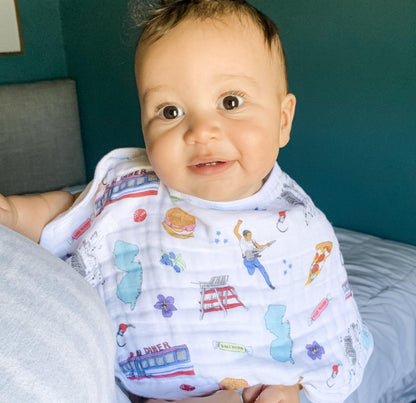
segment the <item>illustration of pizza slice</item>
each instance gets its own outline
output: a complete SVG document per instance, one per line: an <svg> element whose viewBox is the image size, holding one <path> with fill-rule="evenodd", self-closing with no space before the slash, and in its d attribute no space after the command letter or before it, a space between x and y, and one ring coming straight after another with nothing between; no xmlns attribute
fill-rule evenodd
<svg viewBox="0 0 416 403"><path fill-rule="evenodd" d="M316 245L316 253L311 265L309 272L309 276L305 286L311 283L320 273L323 267L326 260L332 251L333 243L329 241L325 241Z"/></svg>

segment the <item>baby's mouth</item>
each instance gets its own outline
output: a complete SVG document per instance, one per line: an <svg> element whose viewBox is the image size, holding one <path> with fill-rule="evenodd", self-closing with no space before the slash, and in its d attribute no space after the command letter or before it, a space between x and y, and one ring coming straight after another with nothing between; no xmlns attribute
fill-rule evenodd
<svg viewBox="0 0 416 403"><path fill-rule="evenodd" d="M219 164L224 164L224 162L222 161L215 161L211 162L203 163L196 164L197 167L212 166L221 165Z"/></svg>
<svg viewBox="0 0 416 403"><path fill-rule="evenodd" d="M229 161L211 160L213 161L201 162L195 161L195 163L189 166L188 166L191 171L196 174L205 176L218 175L223 173L227 171L234 163L234 161Z"/></svg>

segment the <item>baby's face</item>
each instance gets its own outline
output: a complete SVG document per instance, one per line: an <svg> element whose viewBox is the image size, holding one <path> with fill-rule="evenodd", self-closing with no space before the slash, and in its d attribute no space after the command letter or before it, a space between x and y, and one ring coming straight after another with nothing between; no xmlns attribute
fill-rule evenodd
<svg viewBox="0 0 416 403"><path fill-rule="evenodd" d="M294 95L286 95L277 50L270 50L258 28L250 21L230 16L219 20L200 21L187 18L155 43L139 47L136 57L136 75L142 114L142 124L147 151L153 167L163 183L174 190L211 201L228 201L247 197L260 190L264 179L272 169L280 148L288 142L295 104Z"/></svg>

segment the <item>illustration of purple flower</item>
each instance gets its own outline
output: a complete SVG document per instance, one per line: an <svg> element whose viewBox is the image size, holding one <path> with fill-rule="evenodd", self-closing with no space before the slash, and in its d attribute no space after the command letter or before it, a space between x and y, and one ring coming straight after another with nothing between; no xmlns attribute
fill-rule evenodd
<svg viewBox="0 0 416 403"><path fill-rule="evenodd" d="M316 341L312 341L314 342L311 344L306 345L307 353L309 357L313 360L315 360L318 358L320 361L321 359L323 354L325 354L325 351L323 347L319 345Z"/></svg>
<svg viewBox="0 0 416 403"><path fill-rule="evenodd" d="M154 305L154 308L161 310L162 312L163 317L168 318L172 316L173 312L177 310L177 309L174 305L174 299L171 295L165 298L163 295L159 294L157 298L158 298L158 302Z"/></svg>

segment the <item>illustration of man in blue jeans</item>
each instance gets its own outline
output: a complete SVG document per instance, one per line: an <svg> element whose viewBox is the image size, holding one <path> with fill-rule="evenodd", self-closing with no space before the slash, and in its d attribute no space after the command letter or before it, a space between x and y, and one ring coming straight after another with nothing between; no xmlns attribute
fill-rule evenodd
<svg viewBox="0 0 416 403"><path fill-rule="evenodd" d="M260 271L269 287L274 290L275 288L272 284L269 278L268 274L266 270L259 260L260 255L260 251L267 247L271 246L275 241L268 242L267 244L263 245L258 244L255 240L252 239L252 235L251 231L247 230L243 230L242 235L239 233L242 220L238 220L238 221L234 229L234 233L239 241L240 247L242 252L243 260L244 264L248 271L249 275L253 275L256 268Z"/></svg>

